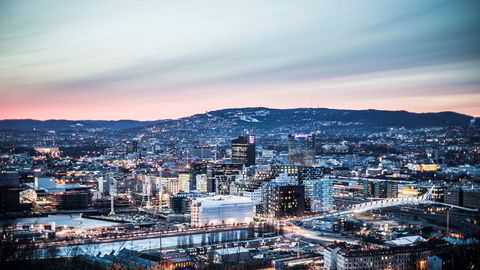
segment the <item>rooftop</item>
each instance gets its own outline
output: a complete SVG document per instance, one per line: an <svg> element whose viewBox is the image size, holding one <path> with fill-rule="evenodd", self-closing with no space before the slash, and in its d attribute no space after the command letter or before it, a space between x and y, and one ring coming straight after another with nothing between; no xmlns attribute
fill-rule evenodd
<svg viewBox="0 0 480 270"><path fill-rule="evenodd" d="M416 245L410 246L401 246L389 248L376 249L372 250L347 249L339 251L339 255L340 254L345 257L363 257L385 255L391 255L404 253L421 252L429 250L441 249L450 246L447 242L440 240L433 239Z"/></svg>
<svg viewBox="0 0 480 270"><path fill-rule="evenodd" d="M230 247L232 248L228 248L215 250L215 253L222 256L224 255L228 255L241 253L245 253L249 252L249 250L243 247Z"/></svg>
<svg viewBox="0 0 480 270"><path fill-rule="evenodd" d="M411 245L419 242L423 242L426 240L420 236L407 236L405 237L397 238L397 239L389 241L387 241L384 243L394 246L400 246Z"/></svg>
<svg viewBox="0 0 480 270"><path fill-rule="evenodd" d="M195 199L195 202L198 202L202 204L202 206L217 206L223 204L251 204L252 200L251 199L247 197L233 196L229 195L225 196L219 195L221 196L216 196L203 198L199 198Z"/></svg>

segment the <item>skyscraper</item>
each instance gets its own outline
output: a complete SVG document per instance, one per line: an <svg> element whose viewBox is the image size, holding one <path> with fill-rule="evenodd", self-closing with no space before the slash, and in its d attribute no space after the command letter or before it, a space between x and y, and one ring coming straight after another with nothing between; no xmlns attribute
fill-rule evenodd
<svg viewBox="0 0 480 270"><path fill-rule="evenodd" d="M247 166L255 165L256 152L255 151L256 138L255 135L242 135L236 139L232 140L232 161L235 162L244 164Z"/></svg>

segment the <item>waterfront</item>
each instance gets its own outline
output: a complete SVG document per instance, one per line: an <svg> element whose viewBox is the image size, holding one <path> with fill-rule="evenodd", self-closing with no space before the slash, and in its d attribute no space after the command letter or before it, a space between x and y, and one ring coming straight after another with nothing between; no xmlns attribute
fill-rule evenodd
<svg viewBox="0 0 480 270"><path fill-rule="evenodd" d="M75 214L66 214L50 215L43 217L37 217L21 218L4 220L0 221L1 226L13 224L23 223L38 224L54 222L56 227L72 227L76 229L89 229L99 227L106 227L110 226L119 225L120 223L98 220L83 218L81 214L77 213Z"/></svg>
<svg viewBox="0 0 480 270"><path fill-rule="evenodd" d="M147 250L170 249L181 247L185 247L233 242L236 241L249 240L247 229L240 229L238 230L204 233L177 236L155 237L146 239L130 240L119 240L114 242L102 243L81 244L61 247L57 248L56 256L63 257L68 257L82 254L95 255L99 253L106 254L115 253L124 248L139 251ZM50 256L52 249L50 248L49 248L35 250L34 256L40 258Z"/></svg>

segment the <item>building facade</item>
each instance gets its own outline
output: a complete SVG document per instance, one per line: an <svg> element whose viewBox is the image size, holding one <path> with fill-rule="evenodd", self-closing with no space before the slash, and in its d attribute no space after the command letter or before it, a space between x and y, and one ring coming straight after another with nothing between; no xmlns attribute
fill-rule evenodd
<svg viewBox="0 0 480 270"><path fill-rule="evenodd" d="M308 166L312 166L315 162L315 134L308 135L304 134L300 134L292 135L288 134L288 158L289 164L296 165Z"/></svg>
<svg viewBox="0 0 480 270"><path fill-rule="evenodd" d="M255 135L244 135L239 137L236 139L232 140L231 144L232 146L232 161L238 163L245 164L246 166L250 166L255 165L256 161L256 152L255 147L256 143L256 139Z"/></svg>
<svg viewBox="0 0 480 270"><path fill-rule="evenodd" d="M372 249L366 250L351 248L344 246L336 246L331 248L327 247L324 252L324 270L365 270L388 269L404 270L417 269L428 270L428 257L437 254L445 253L450 247L448 243L440 240L432 240L412 246L407 246L377 249Z"/></svg>
<svg viewBox="0 0 480 270"><path fill-rule="evenodd" d="M268 193L268 206L267 210L269 216L274 217L299 216L303 214L305 210L305 191L304 186L300 185L287 185L285 186L274 186Z"/></svg>
<svg viewBox="0 0 480 270"><path fill-rule="evenodd" d="M332 179L325 178L323 179L308 180L304 181L305 191L305 197L307 209L311 212L322 212L331 210L333 208L332 185L333 184Z"/></svg>
<svg viewBox="0 0 480 270"><path fill-rule="evenodd" d="M379 198L397 198L398 196L398 185L397 183L392 181L376 180L363 180L362 183L363 188L362 192L365 196Z"/></svg>
<svg viewBox="0 0 480 270"><path fill-rule="evenodd" d="M199 198L192 201L191 212L191 225L195 227L209 225L249 223L253 220L254 212L254 207L253 203L249 198L234 196L213 196L215 197Z"/></svg>

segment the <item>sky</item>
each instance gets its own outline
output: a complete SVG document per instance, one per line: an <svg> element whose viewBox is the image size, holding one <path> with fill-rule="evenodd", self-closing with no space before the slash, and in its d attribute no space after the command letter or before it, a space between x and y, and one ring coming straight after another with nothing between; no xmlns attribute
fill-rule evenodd
<svg viewBox="0 0 480 270"><path fill-rule="evenodd" d="M0 0L0 119L126 119L149 120L181 117L217 109L261 106L275 108L319 107L326 108L404 110L420 112L454 111L480 117L480 2L476 0L381 0L249 1L147 1L52 1Z"/></svg>

